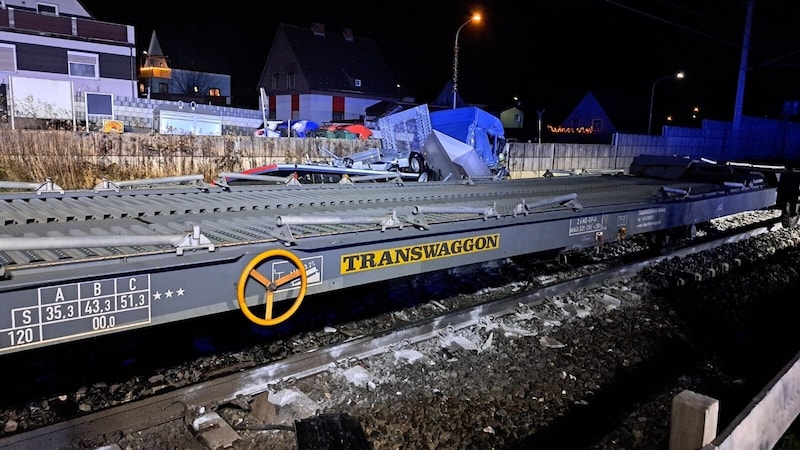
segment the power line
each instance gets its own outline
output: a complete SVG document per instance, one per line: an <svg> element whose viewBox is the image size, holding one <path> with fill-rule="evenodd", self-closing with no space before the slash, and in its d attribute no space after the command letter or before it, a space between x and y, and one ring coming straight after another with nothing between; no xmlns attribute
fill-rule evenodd
<svg viewBox="0 0 800 450"><path fill-rule="evenodd" d="M740 44L734 43L732 42L707 33L672 21L641 10L630 7L631 6L624 5L612 0L606 0L606 2L627 10L670 25L702 36L736 48L740 47Z"/></svg>

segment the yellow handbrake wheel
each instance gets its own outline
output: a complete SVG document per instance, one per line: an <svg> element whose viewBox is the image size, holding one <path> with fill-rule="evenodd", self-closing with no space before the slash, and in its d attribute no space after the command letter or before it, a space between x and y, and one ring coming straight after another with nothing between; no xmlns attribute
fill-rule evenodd
<svg viewBox="0 0 800 450"><path fill-rule="evenodd" d="M237 299L240 308L247 318L257 324L265 326L276 325L288 319L297 311L305 295L307 287L307 275L302 261L291 252L281 249L275 249L261 253L250 261L241 274L237 288ZM245 287L251 278L263 286L266 290L266 310L263 318L256 316L250 309L246 302L245 293ZM298 279L300 283L299 292L291 307L285 312L277 317L273 317L274 292ZM296 270L292 270L275 280L271 280L258 271L259 267L269 261L281 261L288 260Z"/></svg>

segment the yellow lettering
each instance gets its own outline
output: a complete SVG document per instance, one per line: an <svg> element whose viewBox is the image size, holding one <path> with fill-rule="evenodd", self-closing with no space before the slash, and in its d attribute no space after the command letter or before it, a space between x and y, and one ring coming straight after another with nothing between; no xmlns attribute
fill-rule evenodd
<svg viewBox="0 0 800 450"><path fill-rule="evenodd" d="M378 263L377 262L377 266L381 266L390 265L393 263L391 257L391 252L389 251L384 251L381 255L381 257Z"/></svg>
<svg viewBox="0 0 800 450"><path fill-rule="evenodd" d="M495 250L499 249L499 234L492 234L423 244L375 251L342 255L340 263L340 273L345 274L419 262L477 252Z"/></svg>
<svg viewBox="0 0 800 450"><path fill-rule="evenodd" d="M411 248L405 247L407 248L402 248L394 249L395 259L397 263L409 262L409 257L411 250Z"/></svg>

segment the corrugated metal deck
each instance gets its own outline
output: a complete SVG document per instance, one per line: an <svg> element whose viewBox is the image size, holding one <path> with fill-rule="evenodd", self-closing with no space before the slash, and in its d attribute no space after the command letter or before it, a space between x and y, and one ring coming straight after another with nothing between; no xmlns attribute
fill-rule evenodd
<svg viewBox="0 0 800 450"><path fill-rule="evenodd" d="M161 190L106 192L74 192L61 194L4 194L0 196L0 263L8 268L18 265L41 263L49 264L96 257L130 255L164 250L175 251L171 245L84 246L78 249L61 248L21 251L3 251L2 238L27 238L62 237L65 244L70 238L170 235L190 232L195 225L215 246L233 245L276 240L277 218L289 216L309 219L312 223L292 225L292 234L297 238L356 232L380 227L373 223L336 223L336 218L387 217L394 214L400 223L412 218L416 209L459 208L493 209L492 216L513 216L520 205L575 193L583 208L611 207L658 198L663 181L625 177L593 176L477 183L472 185L455 183L414 183L397 186L387 183L375 183L364 185L322 185L234 187L230 191L215 187ZM460 214L431 212L425 215L428 225L476 219L476 213ZM700 183L678 183L669 186L695 193L716 191L719 187ZM315 224L313 220L326 218L333 223ZM554 204L535 209L541 212L554 209ZM409 221L405 224L412 227L416 221Z"/></svg>

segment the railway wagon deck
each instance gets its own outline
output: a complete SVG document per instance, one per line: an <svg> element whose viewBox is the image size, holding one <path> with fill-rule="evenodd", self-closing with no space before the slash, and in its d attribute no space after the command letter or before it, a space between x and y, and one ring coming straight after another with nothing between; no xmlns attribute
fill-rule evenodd
<svg viewBox="0 0 800 450"><path fill-rule="evenodd" d="M774 207L777 189L766 184L729 180L695 181L604 175L512 180L461 180L453 182L230 186L197 185L169 187L150 186L131 189L100 188L90 191L63 192L57 189L0 194L0 354L240 309L254 323L268 327L290 319L304 301L313 301L314 295L379 281L516 256L600 245L639 234L686 230L721 216Z"/></svg>

